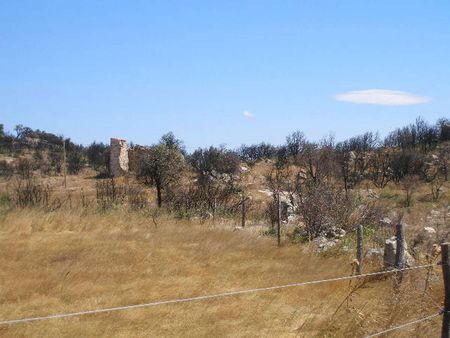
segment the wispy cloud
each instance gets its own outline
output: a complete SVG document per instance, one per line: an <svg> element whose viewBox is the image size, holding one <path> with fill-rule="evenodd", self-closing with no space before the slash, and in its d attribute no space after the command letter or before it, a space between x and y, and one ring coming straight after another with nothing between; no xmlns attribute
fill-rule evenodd
<svg viewBox="0 0 450 338"><path fill-rule="evenodd" d="M425 103L431 101L431 98L417 95L402 91L379 89L367 89L369 90L352 91L336 95L335 100L359 104L388 105L413 105Z"/></svg>
<svg viewBox="0 0 450 338"><path fill-rule="evenodd" d="M254 117L254 114L251 112L246 110L244 111L243 111L242 115L247 118L249 118L249 119Z"/></svg>

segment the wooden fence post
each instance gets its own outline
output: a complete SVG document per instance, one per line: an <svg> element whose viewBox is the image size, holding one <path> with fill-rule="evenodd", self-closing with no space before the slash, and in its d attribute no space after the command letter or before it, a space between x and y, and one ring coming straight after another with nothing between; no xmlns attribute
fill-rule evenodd
<svg viewBox="0 0 450 338"><path fill-rule="evenodd" d="M397 223L396 228L396 249L395 268L400 270L405 268L405 250L404 245L405 241L404 232L404 225L401 221ZM397 275L396 281L398 284L402 282L403 276L403 272L399 270L396 274L396 277Z"/></svg>
<svg viewBox="0 0 450 338"><path fill-rule="evenodd" d="M246 199L243 195L242 199L242 203L241 208L242 206L242 212L241 227L244 228L246 223Z"/></svg>
<svg viewBox="0 0 450 338"><path fill-rule="evenodd" d="M450 243L442 243L441 246L442 270L444 283L445 295L443 314L443 319L441 335L442 338L450 338Z"/></svg>
<svg viewBox="0 0 450 338"><path fill-rule="evenodd" d="M277 197L277 243L279 247L281 244L281 199L280 192L278 192Z"/></svg>
<svg viewBox="0 0 450 338"><path fill-rule="evenodd" d="M357 224L357 258L358 264L356 269L356 273L359 275L361 275L362 271L363 259L363 227L360 223L358 226Z"/></svg>
<svg viewBox="0 0 450 338"><path fill-rule="evenodd" d="M403 269L405 264L405 250L404 245L405 241L404 232L404 224L400 221L396 226L396 253L395 268L399 269Z"/></svg>

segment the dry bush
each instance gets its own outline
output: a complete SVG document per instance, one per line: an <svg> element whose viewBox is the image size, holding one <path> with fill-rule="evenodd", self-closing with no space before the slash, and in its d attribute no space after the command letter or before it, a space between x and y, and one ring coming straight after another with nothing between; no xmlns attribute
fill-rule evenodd
<svg viewBox="0 0 450 338"><path fill-rule="evenodd" d="M137 185L133 186L127 183L123 183L112 178L97 181L95 186L96 188L96 198L98 206L100 206L101 210L106 210L115 206L126 204L135 210L142 209L148 206L148 200L146 192L143 188Z"/></svg>
<svg viewBox="0 0 450 338"><path fill-rule="evenodd" d="M115 205L124 204L126 200L126 185L118 183L114 178L108 179L100 180L96 182L96 199L98 204L103 211Z"/></svg>
<svg viewBox="0 0 450 338"><path fill-rule="evenodd" d="M12 188L11 199L13 203L17 207L21 208L30 207L39 207L48 208L50 204L50 190L49 186L37 182L37 180L32 178L26 179L17 179L14 183Z"/></svg>
<svg viewBox="0 0 450 338"><path fill-rule="evenodd" d="M19 158L19 159L15 161L15 170L21 179L28 179L32 177L33 175L33 168L32 164L30 160L25 158Z"/></svg>
<svg viewBox="0 0 450 338"><path fill-rule="evenodd" d="M416 176L407 176L401 180L400 184L405 194L405 198L404 203L406 207L410 207L413 203L413 196L417 188L419 182L419 178Z"/></svg>
<svg viewBox="0 0 450 338"><path fill-rule="evenodd" d="M14 172L14 166L10 164L6 161L5 160L1 160L0 163L0 177L2 177L8 180L13 176Z"/></svg>
<svg viewBox="0 0 450 338"><path fill-rule="evenodd" d="M345 229L351 225L350 218L356 206L354 197L350 194L346 193L344 189L325 182L321 184L317 185L306 182L306 184L299 185L296 192L297 196L299 213L304 223L307 237L310 240L326 232L332 227L337 227Z"/></svg>

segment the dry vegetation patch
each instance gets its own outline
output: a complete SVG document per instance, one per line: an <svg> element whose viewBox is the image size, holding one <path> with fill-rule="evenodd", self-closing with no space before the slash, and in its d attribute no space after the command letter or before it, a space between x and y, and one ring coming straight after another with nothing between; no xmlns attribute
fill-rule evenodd
<svg viewBox="0 0 450 338"><path fill-rule="evenodd" d="M288 245L278 248L273 240L251 231L233 232L223 226L207 224L200 225L161 218L157 228L148 217L136 212L114 211L103 213L61 210L49 213L40 210L4 211L0 220L0 241L2 247L0 279L0 316L1 320L142 303L313 280L349 274L351 257L344 255L337 257L323 257L312 253L308 246ZM352 290L357 284L349 281L250 294L189 303L170 305L0 327L0 335L7 337L32 336L65 336L69 337L90 336L242 336L299 336L356 337L379 330L389 325L420 317L436 310L435 299L441 300L441 286L439 270L432 277L431 294L422 291L426 271L410 273L401 291L394 295L391 279L374 280ZM400 336L434 336L439 330L439 319L402 332Z"/></svg>

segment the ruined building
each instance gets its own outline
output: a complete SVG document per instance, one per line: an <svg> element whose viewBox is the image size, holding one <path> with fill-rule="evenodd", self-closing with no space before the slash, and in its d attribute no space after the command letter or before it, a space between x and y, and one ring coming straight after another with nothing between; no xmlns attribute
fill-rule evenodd
<svg viewBox="0 0 450 338"><path fill-rule="evenodd" d="M115 138L111 138L110 143L110 171L112 176L117 177L122 176L127 173L129 169L128 148L127 142L124 140Z"/></svg>

